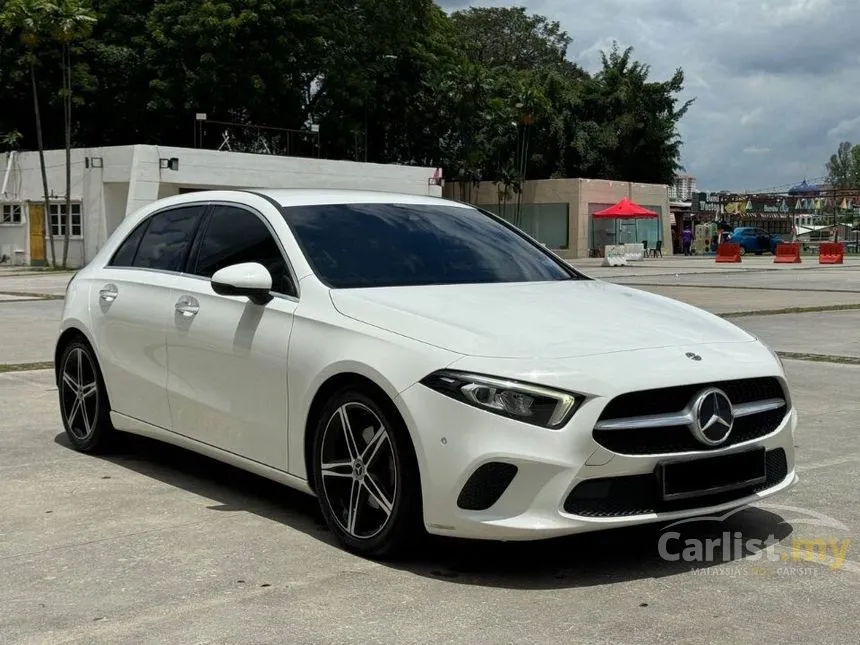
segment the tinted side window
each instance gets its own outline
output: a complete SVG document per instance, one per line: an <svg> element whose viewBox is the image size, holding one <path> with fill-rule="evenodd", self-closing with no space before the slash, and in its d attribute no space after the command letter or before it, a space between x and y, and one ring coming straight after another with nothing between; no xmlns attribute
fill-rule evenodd
<svg viewBox="0 0 860 645"><path fill-rule="evenodd" d="M246 262L258 262L267 268L272 276L272 290L279 293L294 294L286 262L270 230L258 216L244 209L227 206L215 206L201 241L194 273L208 278L223 267Z"/></svg>
<svg viewBox="0 0 860 645"><path fill-rule="evenodd" d="M199 205L174 209L162 212L152 217L136 254L133 266L137 267L173 271L181 271L199 221L206 209L206 205Z"/></svg>
<svg viewBox="0 0 860 645"><path fill-rule="evenodd" d="M140 224L128 235L114 254L108 266L125 267L132 267L141 240L149 224L148 220Z"/></svg>

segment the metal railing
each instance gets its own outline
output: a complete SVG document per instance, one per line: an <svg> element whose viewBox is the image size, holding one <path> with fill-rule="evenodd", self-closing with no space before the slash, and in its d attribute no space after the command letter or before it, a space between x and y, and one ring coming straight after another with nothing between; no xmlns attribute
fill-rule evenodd
<svg viewBox="0 0 860 645"><path fill-rule="evenodd" d="M196 119L194 123L194 147L224 151L271 155L316 158L320 157L320 145L319 132L308 130L299 130L267 126L206 119Z"/></svg>

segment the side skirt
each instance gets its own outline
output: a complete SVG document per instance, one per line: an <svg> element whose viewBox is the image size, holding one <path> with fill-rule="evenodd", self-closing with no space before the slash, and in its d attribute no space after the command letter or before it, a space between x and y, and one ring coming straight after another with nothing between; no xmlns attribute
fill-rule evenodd
<svg viewBox="0 0 860 645"><path fill-rule="evenodd" d="M111 411L110 416L115 429L150 438L180 447L255 474L308 494L315 496L307 480L289 474L271 467L224 450L121 414Z"/></svg>

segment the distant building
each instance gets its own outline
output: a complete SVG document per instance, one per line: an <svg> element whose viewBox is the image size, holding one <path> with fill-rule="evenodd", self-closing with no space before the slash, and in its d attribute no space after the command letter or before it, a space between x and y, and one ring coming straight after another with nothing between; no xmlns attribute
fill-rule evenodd
<svg viewBox="0 0 860 645"><path fill-rule="evenodd" d="M536 240L566 259L589 257L607 245L647 242L647 249L654 249L660 244L662 252L667 255L672 253L671 213L666 184L649 184L582 178L560 178L524 181L522 195L500 200L500 185L486 180L475 187L470 182L446 181L443 191L445 197L474 204L499 216L517 226ZM592 214L613 205L623 198L627 198L658 214L657 218L625 221L595 218ZM516 215L518 200L520 204L518 219Z"/></svg>
<svg viewBox="0 0 860 645"><path fill-rule="evenodd" d="M689 175L679 175L675 177L674 182L669 188L669 197L671 201L677 201L686 202L691 200L692 194L696 192L697 188L697 178Z"/></svg>
<svg viewBox="0 0 860 645"><path fill-rule="evenodd" d="M788 195L793 196L797 196L814 195L829 188L828 186L813 184L809 184L805 178L801 183L789 189Z"/></svg>

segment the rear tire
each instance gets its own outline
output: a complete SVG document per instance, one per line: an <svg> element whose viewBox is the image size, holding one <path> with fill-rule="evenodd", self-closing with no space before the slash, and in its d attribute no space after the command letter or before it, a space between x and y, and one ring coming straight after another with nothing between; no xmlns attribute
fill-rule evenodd
<svg viewBox="0 0 860 645"><path fill-rule="evenodd" d="M321 511L329 528L345 548L360 555L381 558L392 558L404 554L421 531L421 505L420 482L414 450L407 430L392 404L361 388L352 386L341 390L332 397L321 412L315 431L313 451L313 477Z"/></svg>
<svg viewBox="0 0 860 645"><path fill-rule="evenodd" d="M69 441L76 450L87 453L103 451L108 445L115 432L110 420L110 409L107 395L102 376L94 353L88 344L79 338L69 343L62 352L57 368L57 381L61 418Z"/></svg>

